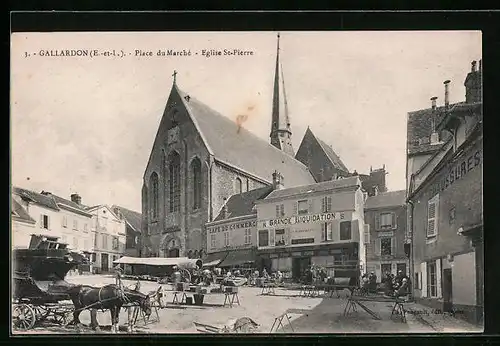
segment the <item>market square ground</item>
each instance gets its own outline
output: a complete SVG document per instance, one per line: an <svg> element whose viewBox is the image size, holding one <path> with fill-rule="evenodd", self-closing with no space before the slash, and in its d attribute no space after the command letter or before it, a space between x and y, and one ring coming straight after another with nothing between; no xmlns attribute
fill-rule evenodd
<svg viewBox="0 0 500 346"><path fill-rule="evenodd" d="M306 310L304 314L289 314L294 333L406 333L481 332L481 329L458 318L447 315L431 314L429 308L413 303L406 304L407 316L407 323L402 323L399 318L391 319L391 305L387 303L378 303L370 302L366 305L381 316L383 320L376 320L363 311L354 312L346 317L343 316L347 292L342 292L340 298L314 298L298 297L299 291L280 288L275 290L276 296L261 296L261 288L242 286L239 293L240 306L223 307L224 295L215 295L205 296L205 306L190 306L182 305L176 306L172 305L173 294L170 285L163 285L166 293L163 302L168 304L168 308L158 309L160 322L137 327L137 331L143 333L179 334L190 333L199 333L192 322L197 322L221 327L233 323L237 318L248 317L257 322L260 326L256 333L269 333L275 318L289 309ZM114 282L113 276L97 276L82 276L68 277L68 282L86 284L98 286ZM43 324L29 331L29 334L75 333L74 327L65 328ZM98 312L98 319L104 333L108 332L110 321L109 311ZM141 291L146 292L159 288L157 283L141 281ZM80 318L83 324L90 324L90 312L84 311ZM126 312L122 311L120 317L120 325L123 326L127 320ZM277 333L293 333L285 322L285 328L280 328ZM124 280L124 285L131 285L135 282Z"/></svg>

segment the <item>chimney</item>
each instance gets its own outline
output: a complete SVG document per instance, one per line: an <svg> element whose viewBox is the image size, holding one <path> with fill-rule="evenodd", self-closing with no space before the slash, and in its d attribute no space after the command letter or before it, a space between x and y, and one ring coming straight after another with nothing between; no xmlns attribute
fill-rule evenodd
<svg viewBox="0 0 500 346"><path fill-rule="evenodd" d="M284 188L284 179L282 175L277 171L275 171L272 176L273 178L273 189L275 190L279 190Z"/></svg>
<svg viewBox="0 0 500 346"><path fill-rule="evenodd" d="M73 194L71 194L71 201L79 205L81 204L81 196L79 194L75 193Z"/></svg>
<svg viewBox="0 0 500 346"><path fill-rule="evenodd" d="M446 80L445 82L444 80L445 90L445 100L444 98L445 107L448 107L449 105L449 83L451 82L450 80Z"/></svg>
<svg viewBox="0 0 500 346"><path fill-rule="evenodd" d="M477 61L473 60L475 61L472 61L471 66L471 72L476 72L476 69Z"/></svg>
<svg viewBox="0 0 500 346"><path fill-rule="evenodd" d="M430 99L431 100L432 108L434 111L436 108L436 101L438 97L435 96Z"/></svg>

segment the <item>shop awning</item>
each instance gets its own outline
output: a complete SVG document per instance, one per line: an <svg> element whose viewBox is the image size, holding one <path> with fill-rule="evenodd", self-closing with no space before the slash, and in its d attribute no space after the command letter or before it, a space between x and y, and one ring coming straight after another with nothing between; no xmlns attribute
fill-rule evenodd
<svg viewBox="0 0 500 346"><path fill-rule="evenodd" d="M207 255L204 261L203 267L207 268L211 267L215 267L219 265L226 257L229 253L225 251L224 252L212 253Z"/></svg>
<svg viewBox="0 0 500 346"><path fill-rule="evenodd" d="M163 258L161 257L129 257L125 256L113 262L115 264L143 265L156 266L169 266L180 265L187 262L192 261L186 257Z"/></svg>
<svg viewBox="0 0 500 346"><path fill-rule="evenodd" d="M253 249L243 249L239 250L230 251L226 257L219 266L222 267L231 267L244 264L251 263L255 263L256 259L255 253Z"/></svg>

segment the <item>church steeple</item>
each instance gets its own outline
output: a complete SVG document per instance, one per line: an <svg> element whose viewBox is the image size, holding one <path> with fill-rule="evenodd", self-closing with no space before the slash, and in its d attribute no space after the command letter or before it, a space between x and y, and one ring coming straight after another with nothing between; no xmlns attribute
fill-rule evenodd
<svg viewBox="0 0 500 346"><path fill-rule="evenodd" d="M285 88L284 77L279 57L280 49L279 44L280 36L278 32L277 39L277 50L273 96L272 115L271 132L270 136L272 145L281 150L282 150L293 157L295 155L292 144L291 139L292 132L291 132Z"/></svg>

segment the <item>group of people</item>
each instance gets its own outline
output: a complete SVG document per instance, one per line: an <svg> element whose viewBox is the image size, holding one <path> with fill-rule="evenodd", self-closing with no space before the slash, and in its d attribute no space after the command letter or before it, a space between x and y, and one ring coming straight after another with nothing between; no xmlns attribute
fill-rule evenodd
<svg viewBox="0 0 500 346"><path fill-rule="evenodd" d="M401 270L399 270L396 276L389 272L385 273L381 281L381 289L386 296L393 297L397 297L407 295L410 291L410 280L408 276ZM377 282L377 277L373 271L368 274L364 274L362 277L362 290L368 293L376 293L379 289Z"/></svg>

